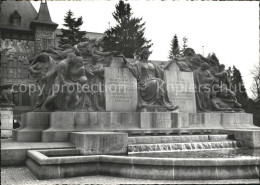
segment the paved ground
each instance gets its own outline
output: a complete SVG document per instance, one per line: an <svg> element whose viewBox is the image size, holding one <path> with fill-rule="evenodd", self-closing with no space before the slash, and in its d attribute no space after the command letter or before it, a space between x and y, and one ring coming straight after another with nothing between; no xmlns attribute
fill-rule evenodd
<svg viewBox="0 0 260 185"><path fill-rule="evenodd" d="M37 180L31 172L24 166L20 167L5 167L1 168L1 185L48 185L71 184L77 184L81 185L86 184L260 184L260 181L257 179L231 180L209 181L184 181L152 180L134 179L114 177L102 176L92 176L80 177L61 179L41 180Z"/></svg>

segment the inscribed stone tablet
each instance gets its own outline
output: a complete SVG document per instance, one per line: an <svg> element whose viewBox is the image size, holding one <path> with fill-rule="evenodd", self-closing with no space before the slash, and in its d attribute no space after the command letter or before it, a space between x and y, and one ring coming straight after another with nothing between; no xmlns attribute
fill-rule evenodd
<svg viewBox="0 0 260 185"><path fill-rule="evenodd" d="M167 89L169 98L172 103L179 106L179 111L182 112L190 112L195 113L196 111L196 104L194 87L194 83L193 72L184 72L180 71L175 61L165 72L165 76L167 84Z"/></svg>
<svg viewBox="0 0 260 185"><path fill-rule="evenodd" d="M137 81L136 79L129 70L128 68L116 67L106 67L105 70L105 89L106 107L106 111L136 111L137 105ZM115 58L113 62L117 62L115 61L122 59L120 58Z"/></svg>

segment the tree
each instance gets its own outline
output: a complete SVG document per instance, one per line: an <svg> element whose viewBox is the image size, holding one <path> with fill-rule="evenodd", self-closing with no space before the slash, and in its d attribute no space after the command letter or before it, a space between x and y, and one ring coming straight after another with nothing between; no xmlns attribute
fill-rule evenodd
<svg viewBox="0 0 260 185"><path fill-rule="evenodd" d="M249 98L248 105L246 111L248 113L254 114L253 115L253 122L255 126L259 126L260 128L260 113L259 115L260 107L260 99L252 100L254 99Z"/></svg>
<svg viewBox="0 0 260 185"><path fill-rule="evenodd" d="M172 59L175 57L180 55L180 50L178 40L177 35L175 34L171 42L171 48L169 52L169 57L167 58Z"/></svg>
<svg viewBox="0 0 260 185"><path fill-rule="evenodd" d="M144 48L148 48L152 47L151 40L147 40L144 36L145 28L145 23L142 23L142 18L136 18L132 16L130 4L124 2L124 1L120 0L118 4L115 6L116 8L115 12L112 14L117 23L117 25L106 30L105 32L106 36L104 38L104 49L108 51L116 50L121 52L128 58L134 58L134 55L139 54L142 50Z"/></svg>
<svg viewBox="0 0 260 185"><path fill-rule="evenodd" d="M82 26L83 22L82 17L80 17L76 19L74 16L73 12L70 10L69 10L64 18L64 20L65 24L62 25L66 27L69 29L61 29L62 34L57 36L61 38L60 39L59 44L63 45L66 44L72 45L72 46L79 43L79 42L83 42L87 40L87 39L83 37L86 35L86 31L80 31L80 27Z"/></svg>
<svg viewBox="0 0 260 185"><path fill-rule="evenodd" d="M253 77L253 83L251 87L251 91L253 95L253 96L252 100L251 97L248 102L248 106L247 107L246 112L254 114L253 115L253 119L254 125L259 126L260 128L260 113L259 115L260 107L260 63L259 63L255 65L254 64L253 70L252 68L251 73Z"/></svg>
<svg viewBox="0 0 260 185"><path fill-rule="evenodd" d="M181 50L180 54L181 52L181 55L184 55L184 52L186 48L188 48L187 42L188 44L188 38L184 36L183 38L183 42Z"/></svg>
<svg viewBox="0 0 260 185"><path fill-rule="evenodd" d="M241 73L240 72L234 65L233 67L231 81L232 85L231 89L236 93L236 97L238 102L242 104L242 108L245 109L247 105L248 101L248 97L245 86L244 86Z"/></svg>
<svg viewBox="0 0 260 185"><path fill-rule="evenodd" d="M256 99L260 98L260 63L257 64L259 65L254 65L253 70L252 68L251 73L253 77L253 83L251 87L251 91L253 94L253 98Z"/></svg>

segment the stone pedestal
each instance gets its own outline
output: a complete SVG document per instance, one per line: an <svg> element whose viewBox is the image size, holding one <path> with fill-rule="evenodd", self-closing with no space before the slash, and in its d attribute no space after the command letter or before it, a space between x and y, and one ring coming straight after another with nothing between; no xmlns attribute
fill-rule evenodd
<svg viewBox="0 0 260 185"><path fill-rule="evenodd" d="M244 130L233 130L230 132L234 134L236 139L239 140L243 141L245 144L251 148L260 148L260 130L256 131L258 130L242 129Z"/></svg>
<svg viewBox="0 0 260 185"><path fill-rule="evenodd" d="M82 155L111 154L126 154L127 152L128 137L127 133L113 132L73 132L71 133L70 134L70 140L79 150Z"/></svg>
<svg viewBox="0 0 260 185"><path fill-rule="evenodd" d="M13 130L13 136L14 140L22 142L40 142L41 140L41 135L43 130L46 130L49 126L49 112L27 112L29 113L22 114L21 117L21 126L17 129Z"/></svg>
<svg viewBox="0 0 260 185"><path fill-rule="evenodd" d="M13 137L15 141L32 142L38 141L47 142L65 142L69 141L69 132L100 131L119 131L131 133L133 131L151 130L151 132L162 129L170 131L176 129L218 129L222 130L233 129L258 129L253 125L252 114L244 113L207 113L159 112L50 112L52 113L44 112L31 112L22 114L22 124L20 128L13 131Z"/></svg>
<svg viewBox="0 0 260 185"><path fill-rule="evenodd" d="M41 137L41 141L46 142L57 142L68 141L69 139L69 132L74 131L75 117L74 112L59 112L57 115L57 112L51 112L49 118L49 124L48 122L49 128L43 131L42 132Z"/></svg>
<svg viewBox="0 0 260 185"><path fill-rule="evenodd" d="M7 138L12 137L13 123L13 110L12 106L6 105L2 105L2 103L0 108L1 122L1 138Z"/></svg>

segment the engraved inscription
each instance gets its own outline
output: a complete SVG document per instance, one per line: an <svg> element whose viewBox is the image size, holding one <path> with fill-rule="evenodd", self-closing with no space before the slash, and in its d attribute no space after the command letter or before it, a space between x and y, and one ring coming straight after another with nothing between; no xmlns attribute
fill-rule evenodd
<svg viewBox="0 0 260 185"><path fill-rule="evenodd" d="M106 106L106 110L111 111L134 111L136 110L137 102L137 82L134 76L130 73L129 69L125 68L121 68L109 67L105 69L105 80Z"/></svg>

